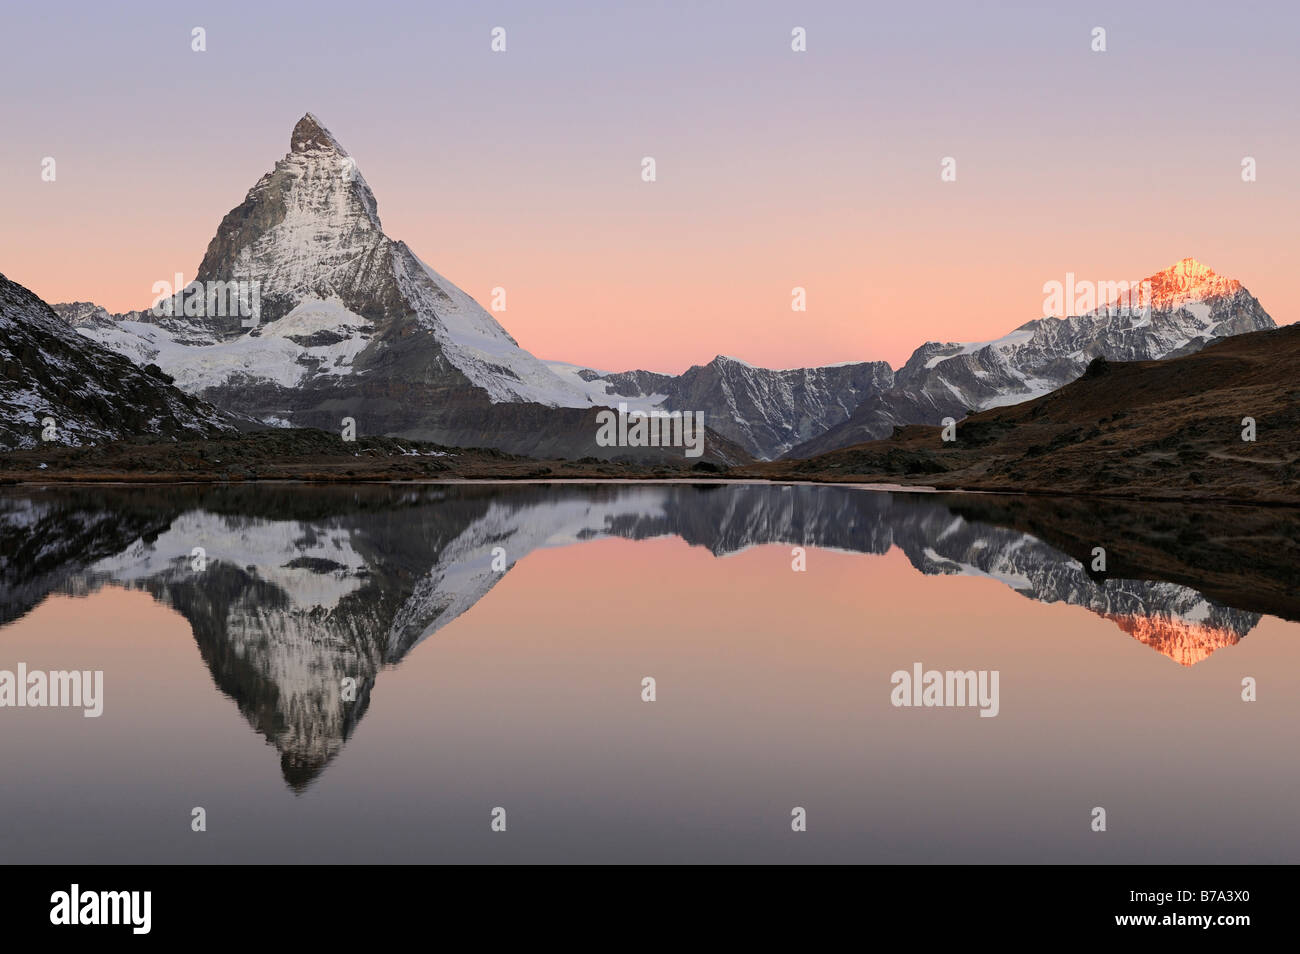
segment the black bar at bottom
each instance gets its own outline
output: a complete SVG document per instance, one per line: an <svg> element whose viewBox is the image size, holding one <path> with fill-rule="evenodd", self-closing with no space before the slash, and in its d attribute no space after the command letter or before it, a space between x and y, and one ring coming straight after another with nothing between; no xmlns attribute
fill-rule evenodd
<svg viewBox="0 0 1300 954"><path fill-rule="evenodd" d="M1185 940L1197 935L1224 941L1286 930L1294 903L1294 869L1283 867L895 867L776 870L620 870L599 873L579 867L549 872L359 866L332 867L250 866L166 866L8 867L9 884L0 895L0 917L7 939L68 935L84 942L119 937L128 943L193 939L220 942L370 942L391 933L432 928L468 931L468 939L583 937L608 945L699 938L701 934L769 939L787 932L808 939L832 930L851 930L854 937L913 935L922 943L950 938L995 940L1108 935ZM71 920L118 921L114 924L71 924Z"/></svg>

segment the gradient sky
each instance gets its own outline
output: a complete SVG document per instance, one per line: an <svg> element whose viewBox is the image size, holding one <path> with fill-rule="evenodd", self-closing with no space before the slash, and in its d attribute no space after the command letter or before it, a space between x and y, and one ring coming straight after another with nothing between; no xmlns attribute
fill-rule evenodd
<svg viewBox="0 0 1300 954"><path fill-rule="evenodd" d="M1295 100L1300 7L1288 2L901 4L752 2L608 4L596 3L242 3L133 2L129 10L91 0L9 6L0 40L0 79L5 97L0 154L0 271L51 301L92 300L118 311L150 304L152 284L180 272L191 279L220 219L286 151L294 121L312 110L354 156L376 195L385 230L484 304L497 284L508 289L504 326L535 355L616 370L640 366L674 373L723 353L773 368L880 358L899 365L921 341L990 339L1042 314L1043 283L1065 277L1134 281L1190 255L1243 282L1280 324L1300 314L1294 271L1300 141ZM790 289L807 288L808 313L790 311ZM807 28L808 52L790 51L791 27ZM939 181L942 156L957 158L957 182ZM1241 182L1241 157L1256 157L1259 181ZM491 53L489 31L506 27L508 52ZM1108 52L1089 50L1094 25L1108 29ZM659 181L641 182L640 159L655 156ZM207 52L190 51L191 27L207 29ZM40 180L42 157L57 159L57 182Z"/></svg>

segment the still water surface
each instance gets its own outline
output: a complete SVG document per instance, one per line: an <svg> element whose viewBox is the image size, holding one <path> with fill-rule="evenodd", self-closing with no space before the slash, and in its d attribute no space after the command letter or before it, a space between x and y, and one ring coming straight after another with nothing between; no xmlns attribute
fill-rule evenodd
<svg viewBox="0 0 1300 954"><path fill-rule="evenodd" d="M1300 625L1287 620L1288 569L1258 585L1234 583L1234 559L1189 558L1178 572L1120 561L1127 575L1087 571L1089 507L823 486L610 484L319 487L268 484L229 488L10 489L0 496L0 668L103 670L104 715L87 720L78 709L0 708L0 860L15 862L859 861L868 862L1300 862L1296 733L1300 712ZM1103 540L1111 552L1185 544L1201 555L1245 515L1146 505ZM999 672L998 716L982 719L976 708L893 707L891 674L923 668ZM1257 679L1258 701L1242 701L1242 678ZM206 810L207 831L190 831L193 807ZM1096 806L1107 810L1107 831L1090 830ZM793 808L806 810L807 831L791 831ZM506 809L506 832L490 830L495 807ZM644 677L655 679L656 701L642 701Z"/></svg>

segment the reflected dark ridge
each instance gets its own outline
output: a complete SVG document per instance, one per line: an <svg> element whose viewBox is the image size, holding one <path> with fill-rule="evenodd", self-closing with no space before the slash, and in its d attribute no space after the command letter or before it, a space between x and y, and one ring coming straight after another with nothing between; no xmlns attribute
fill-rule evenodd
<svg viewBox="0 0 1300 954"><path fill-rule="evenodd" d="M1035 601L1085 607L1181 665L1192 665L1247 635L1265 612L1297 620L1295 561L1276 540L1300 527L1293 511L1228 508L1209 509L1037 499L891 493L839 486L745 484L437 485L331 487L256 483L246 486L16 490L0 496L0 623L21 618L49 594L87 595L109 584L144 591L186 618L215 685L280 754L282 774L290 788L303 792L341 750L367 709L378 673L483 599L504 574L492 570L493 547L504 547L508 568L535 550L605 537L639 540L672 535L721 556L768 543L882 555L897 545L921 573L988 577ZM1110 573L1094 574L1087 569L1093 546L1106 546ZM342 682L349 677L356 683L356 701L343 701ZM190 565L195 547L205 550L206 567L199 573Z"/></svg>

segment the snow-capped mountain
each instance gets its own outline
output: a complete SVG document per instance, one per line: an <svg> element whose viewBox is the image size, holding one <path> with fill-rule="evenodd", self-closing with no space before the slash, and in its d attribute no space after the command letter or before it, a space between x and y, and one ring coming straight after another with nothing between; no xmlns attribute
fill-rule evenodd
<svg viewBox="0 0 1300 954"><path fill-rule="evenodd" d="M44 440L58 444L79 445L141 435L191 439L233 434L236 430L227 416L195 397L176 388L158 368L141 368L74 331L34 293L0 275L0 451L34 447Z"/></svg>
<svg viewBox="0 0 1300 954"><path fill-rule="evenodd" d="M273 424L337 429L346 415L363 431L547 456L612 456L595 445L593 409L626 403L630 409L703 412L709 429L757 458L800 457L887 435L899 424L926 423L1039 396L1079 377L1093 357L1137 361L1186 353L1222 336L1273 327L1273 322L1246 289L1189 258L1149 278L1142 301L1117 314L1102 305L1077 316L1032 320L997 340L962 344L927 342L895 373L885 362L853 362L825 367L773 370L721 356L678 375L631 371L612 374L560 362L542 362L521 348L487 311L382 230L375 198L352 157L310 112L294 127L289 151L222 221L200 265L194 288L256 288L260 314L255 325L235 315L181 312L156 317L149 309L114 316L86 301L53 307L83 334L144 366L157 365L183 389L230 410Z"/></svg>
<svg viewBox="0 0 1300 954"><path fill-rule="evenodd" d="M289 152L222 221L191 284L176 298L154 308L117 315L86 301L53 306L60 315L84 335L144 365L157 365L185 390L226 409L271 425L338 430L344 417L354 418L359 433L393 435L457 446L491 447L538 457L632 457L650 462L683 454L680 448L601 446L597 409L617 402L592 401L590 388L574 374L558 372L517 345L500 324L468 295L421 261L405 244L384 235L373 194L352 157L310 112L294 126ZM745 462L750 456L712 429L706 416L705 460L726 465ZM228 307L191 307L186 299L197 297L207 303L256 305L256 321Z"/></svg>
<svg viewBox="0 0 1300 954"><path fill-rule="evenodd" d="M588 409L589 396L528 353L472 298L427 266L405 244L384 235L374 196L351 156L315 117L307 113L293 129L289 151L221 222L189 289L209 289L217 282L257 289L260 308L256 324L238 314L174 314L158 317L148 310L113 316L87 302L56 306L61 315L85 335L142 364L157 364L183 388L219 405L273 423L337 429L342 416L353 416L361 430L437 440L452 430L510 431L493 406L531 403L558 409ZM563 416L564 426L574 426L577 415Z"/></svg>
<svg viewBox="0 0 1300 954"><path fill-rule="evenodd" d="M290 152L252 188L243 203L224 218L198 270L197 282L238 281L261 282L262 335L276 334L305 348L328 347L334 338L360 339L352 355L329 354L314 371L318 375L361 374L378 363L379 352L390 351L412 336L430 335L440 359L496 402L534 402L550 406L587 407L586 396L557 378L546 366L520 347L498 323L469 296L423 263L403 242L391 240L383 233L375 198L351 156L310 112L297 123L291 137ZM223 330L225 339L250 337L232 323ZM285 316L295 318L290 329L276 327Z"/></svg>
<svg viewBox="0 0 1300 954"><path fill-rule="evenodd" d="M550 366L600 405L625 401L631 408L704 409L711 427L759 458L802 457L890 435L894 426L913 423L936 424L949 415L959 420L970 411L1030 400L1078 378L1096 355L1112 360L1147 360L1186 354L1224 336L1275 327L1256 299L1235 280L1224 278L1191 258L1147 278L1123 310L1103 304L1077 317L1036 319L993 341L966 343L926 342L896 373L886 362L859 362L823 367L777 370L756 367L725 355L675 376L644 370L610 373L552 361Z"/></svg>
<svg viewBox="0 0 1300 954"><path fill-rule="evenodd" d="M606 374L575 366L552 363L551 367L584 388L594 403L614 404L625 400L630 407L689 411L702 410L712 429L734 441L755 457L770 459L846 420L865 399L891 386L894 374L886 362L859 362L820 367L777 370L756 367L738 359L720 355L704 365L697 365L676 376L640 371Z"/></svg>
<svg viewBox="0 0 1300 954"><path fill-rule="evenodd" d="M889 436L896 425L940 423L945 416L960 419L972 411L1019 403L1046 394L1079 377L1096 356L1112 361L1154 360L1191 353L1222 337L1276 327L1258 301L1236 280L1224 278L1190 257L1144 280L1146 287L1127 308L1110 308L1104 303L1080 316L1036 318L997 340L964 344L928 342L916 350L894 377L893 386L867 397L847 421L792 449L788 456L801 458Z"/></svg>

